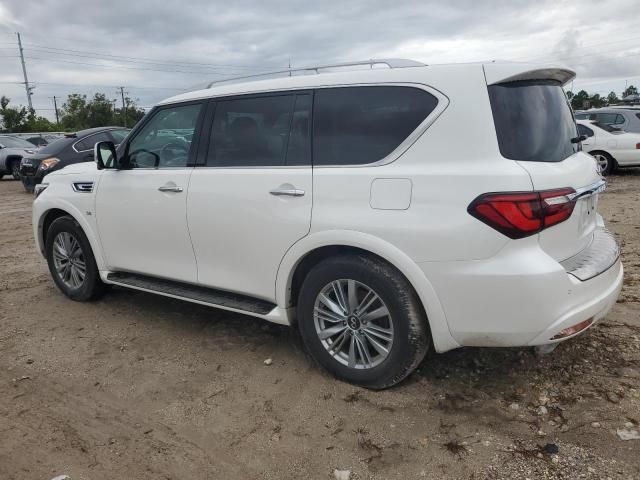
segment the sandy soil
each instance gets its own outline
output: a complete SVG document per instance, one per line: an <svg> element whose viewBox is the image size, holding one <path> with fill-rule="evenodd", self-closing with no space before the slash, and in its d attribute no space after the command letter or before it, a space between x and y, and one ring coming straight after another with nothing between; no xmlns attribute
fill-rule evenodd
<svg viewBox="0 0 640 480"><path fill-rule="evenodd" d="M401 385L385 392L366 391L332 379L310 363L294 333L288 328L266 324L258 320L151 295L116 288L99 302L84 304L68 301L52 284L45 263L33 246L31 226L31 198L16 181L0 180L0 479L49 479L62 473L77 479L331 479L335 469L351 470L351 479L461 478L465 479L558 478L640 478L640 440L620 440L617 431L640 431L640 169L610 178L610 188L601 198L601 211L621 241L626 271L622 297L606 321L539 360L529 349L464 349L428 357L417 372Z"/></svg>

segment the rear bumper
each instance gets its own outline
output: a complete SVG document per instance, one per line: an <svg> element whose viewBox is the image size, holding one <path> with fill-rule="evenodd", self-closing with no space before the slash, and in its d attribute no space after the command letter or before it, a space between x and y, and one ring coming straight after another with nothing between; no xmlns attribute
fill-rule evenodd
<svg viewBox="0 0 640 480"><path fill-rule="evenodd" d="M562 330L586 320L592 320L592 324L603 318L615 303L622 287L623 269L618 257L619 251L615 240L607 231L597 231L593 242L584 251L561 264L542 250L536 238L524 239L509 243L502 251L490 259L475 261L421 263L420 267L434 287L446 316L451 335L461 346L529 346L556 343L572 336L551 340ZM587 280L580 280L577 275L582 275Z"/></svg>

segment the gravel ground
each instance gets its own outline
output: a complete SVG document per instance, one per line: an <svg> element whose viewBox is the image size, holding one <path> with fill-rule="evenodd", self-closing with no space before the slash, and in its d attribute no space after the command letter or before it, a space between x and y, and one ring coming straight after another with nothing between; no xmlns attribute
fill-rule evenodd
<svg viewBox="0 0 640 480"><path fill-rule="evenodd" d="M523 478L576 479L640 479L640 440L619 438L640 431L640 169L611 177L609 190L601 196L600 210L621 242L626 273L623 294L605 321L540 359L528 349L464 349L427 357L417 372L397 388L381 392L363 390L332 379L310 363L292 330L247 317L138 292L115 289L97 303L80 304L64 298L51 282L44 261L35 250L31 230L31 199L16 181L0 180L0 479L46 479L65 473L73 479L333 479L335 469L351 471L350 479L396 479L420 478L503 479Z"/></svg>

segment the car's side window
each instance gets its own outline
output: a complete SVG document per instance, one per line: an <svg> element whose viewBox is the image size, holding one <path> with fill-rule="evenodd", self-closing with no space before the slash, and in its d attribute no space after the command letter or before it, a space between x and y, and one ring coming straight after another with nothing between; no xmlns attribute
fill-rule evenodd
<svg viewBox="0 0 640 480"><path fill-rule="evenodd" d="M121 143L126 137L130 130L126 130L122 129L124 130L112 130L109 132L113 138L113 142L117 145Z"/></svg>
<svg viewBox="0 0 640 480"><path fill-rule="evenodd" d="M75 149L79 152L91 151L96 143L103 141L107 141L111 140L107 132L101 132L86 137L75 144Z"/></svg>
<svg viewBox="0 0 640 480"><path fill-rule="evenodd" d="M222 167L261 167L310 164L310 152L305 152L305 140L309 144L308 128L311 104L310 95L302 95L280 94L280 95L239 98L217 101L216 106L207 161L207 166ZM289 135L293 129L292 139Z"/></svg>
<svg viewBox="0 0 640 480"><path fill-rule="evenodd" d="M197 123L203 109L201 103L184 105L176 105L160 108L131 140L127 146L127 155L125 161L129 168L157 168L186 167L192 153L192 143Z"/></svg>
<svg viewBox="0 0 640 480"><path fill-rule="evenodd" d="M623 116L623 115L618 114L616 117L615 121L615 125L620 125L625 123L625 119Z"/></svg>
<svg viewBox="0 0 640 480"><path fill-rule="evenodd" d="M594 135L594 131L585 126L580 124L577 125L579 135L585 135L588 137L593 137Z"/></svg>
<svg viewBox="0 0 640 480"><path fill-rule="evenodd" d="M384 158L399 146L427 117L436 108L438 101L433 95L421 89L411 87L393 86L367 86L318 89L315 94L314 105L313 148L314 165L353 165L374 163Z"/></svg>

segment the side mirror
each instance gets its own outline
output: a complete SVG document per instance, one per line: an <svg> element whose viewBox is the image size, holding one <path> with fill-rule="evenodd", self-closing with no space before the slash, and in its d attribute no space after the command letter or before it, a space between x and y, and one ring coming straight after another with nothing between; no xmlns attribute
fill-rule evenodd
<svg viewBox="0 0 640 480"><path fill-rule="evenodd" d="M106 168L116 168L116 162L117 158L116 153L116 148L113 142L109 141L103 141L95 144L94 149L94 159L97 165L98 171Z"/></svg>

